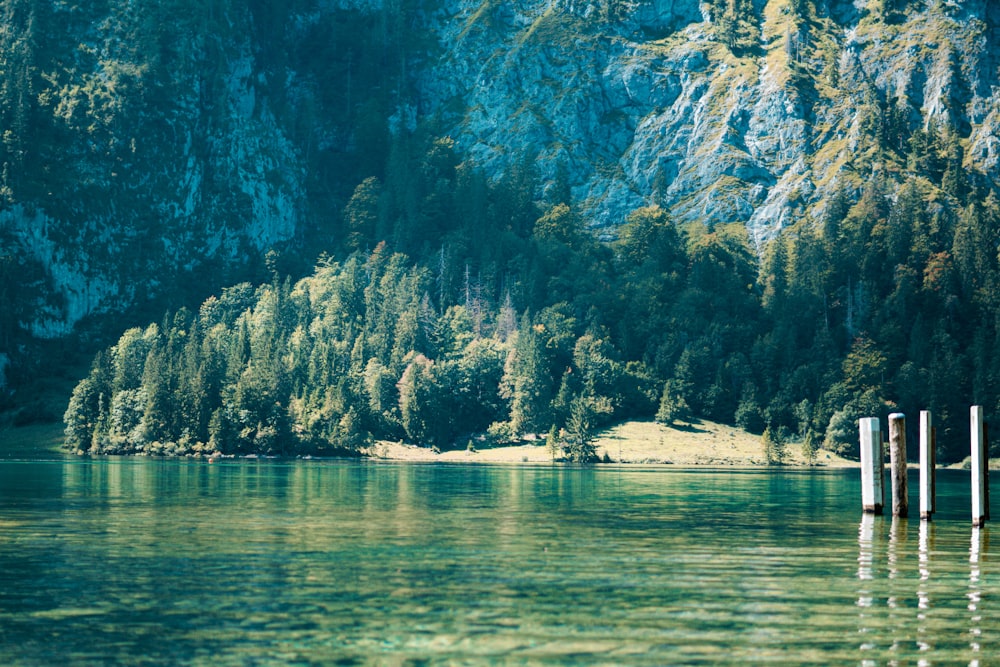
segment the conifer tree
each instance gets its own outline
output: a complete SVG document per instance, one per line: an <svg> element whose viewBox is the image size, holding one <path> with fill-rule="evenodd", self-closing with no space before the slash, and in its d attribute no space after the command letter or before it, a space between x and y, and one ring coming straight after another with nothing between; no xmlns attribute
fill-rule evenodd
<svg viewBox="0 0 1000 667"><path fill-rule="evenodd" d="M501 396L510 401L510 422L515 433L521 434L539 430L548 419L548 411L551 394L551 379L548 375L542 340L538 332L526 314L522 319L516 339L507 357L501 388Z"/></svg>
<svg viewBox="0 0 1000 667"><path fill-rule="evenodd" d="M764 431L761 437L761 444L763 451L765 460L768 465L782 465L785 461L786 453L785 444L781 438L775 435L769 426Z"/></svg>
<svg viewBox="0 0 1000 667"><path fill-rule="evenodd" d="M689 418L689 407L681 389L679 380L671 379L665 383L656 415L656 421L668 426L672 426L676 423Z"/></svg>

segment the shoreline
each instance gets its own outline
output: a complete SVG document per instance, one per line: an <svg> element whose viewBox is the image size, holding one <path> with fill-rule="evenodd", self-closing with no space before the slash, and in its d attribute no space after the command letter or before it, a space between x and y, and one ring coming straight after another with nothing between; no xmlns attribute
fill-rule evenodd
<svg viewBox="0 0 1000 667"><path fill-rule="evenodd" d="M841 468L856 467L860 464L823 450L818 451L814 463L807 462L798 443L786 444L786 456L782 464L770 466L765 461L760 437L730 426L704 421L677 427L667 427L654 422L632 421L616 425L601 432L595 440L595 450L603 465L697 467L720 467ZM543 436L530 437L516 444L436 452L430 448L399 442L380 441L360 452L359 459L376 462L490 464L567 464L563 461L554 461ZM63 428L61 423L0 428L0 458L71 453L61 449ZM244 456L224 456L205 454L200 457L210 460L251 459L287 459L322 460L326 458L307 455L294 457Z"/></svg>

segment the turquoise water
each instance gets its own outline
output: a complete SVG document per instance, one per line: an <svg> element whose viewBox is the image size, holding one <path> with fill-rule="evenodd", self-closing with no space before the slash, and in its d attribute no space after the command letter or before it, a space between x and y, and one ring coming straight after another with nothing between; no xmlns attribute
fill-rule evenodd
<svg viewBox="0 0 1000 667"><path fill-rule="evenodd" d="M968 474L944 470L939 478L939 514L931 525L878 517L861 520L858 471L707 470L419 465L318 461L276 462L69 458L51 461L0 461L0 664L425 665L533 664L638 665L791 662L989 664L1000 648L1000 554L990 549L990 527L976 531L970 526Z"/></svg>

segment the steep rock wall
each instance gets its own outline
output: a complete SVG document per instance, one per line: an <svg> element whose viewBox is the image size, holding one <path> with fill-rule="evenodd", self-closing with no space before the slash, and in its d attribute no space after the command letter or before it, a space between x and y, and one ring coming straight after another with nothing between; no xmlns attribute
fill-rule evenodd
<svg viewBox="0 0 1000 667"><path fill-rule="evenodd" d="M273 113L265 91L269 71L258 63L248 13L232 8L217 15L194 14L151 27L159 15L150 8L124 18L112 6L101 9L55 4L50 12L18 10L15 2L13 18L3 37L10 51L23 57L17 81L27 91L17 91L9 79L5 85L4 113L12 129L5 134L0 239L21 263L42 266L45 281L28 325L36 337L61 337L87 315L118 311L175 286L179 277L199 267L226 269L295 234L303 216L305 167L297 149ZM18 27L28 31L35 43L24 45Z"/></svg>
<svg viewBox="0 0 1000 667"><path fill-rule="evenodd" d="M440 58L421 73L422 108L450 119L449 129L475 161L497 172L522 154L536 156L543 179L553 182L560 173L568 174L573 194L596 226L617 226L634 207L658 200L681 222L744 223L758 244L805 215L818 213L833 187L856 188L871 172L878 139L874 124L894 105L903 110L908 128L956 126L967 147L967 166L996 177L998 100L996 91L997 4L986 2L794 2L778 0L754 3L750 20L757 26L756 43L730 49L722 35L722 4L690 1L599 2L447 2L430 21L444 50Z"/></svg>

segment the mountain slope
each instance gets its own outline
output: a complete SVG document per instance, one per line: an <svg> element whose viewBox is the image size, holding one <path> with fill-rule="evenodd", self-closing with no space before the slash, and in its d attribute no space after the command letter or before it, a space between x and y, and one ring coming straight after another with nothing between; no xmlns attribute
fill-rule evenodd
<svg viewBox="0 0 1000 667"><path fill-rule="evenodd" d="M759 248L782 227L821 220L835 194L855 201L874 173L893 185L913 175L928 183L935 206L954 209L961 204L956 172L971 172L980 187L995 186L1000 128L998 81L1000 7L988 1L694 0L299 0L279 6L257 1L125 3L121 0L76 4L10 0L2 4L0 110L3 133L0 179L0 312L0 359L29 337L62 337L89 316L127 311L157 295L192 305L221 285L266 276L265 254L277 246L289 262L350 246L342 210L359 182L370 176L387 182L409 135L422 131L453 138L455 156L496 182L527 163L535 177L531 198L552 205L569 199L585 222L611 237L630 211L657 202L679 223L708 226L743 223ZM404 192L396 209L382 205L370 242L399 241L401 220L412 214Z"/></svg>
<svg viewBox="0 0 1000 667"><path fill-rule="evenodd" d="M500 169L521 152L536 156L545 179L554 182L563 168L574 196L600 225L618 225L629 211L653 199L671 210L677 220L710 224L744 222L758 243L818 208L836 186L855 188L877 168L905 171L909 133L918 128L951 127L962 137L966 167L996 176L998 115L997 72L999 6L985 2L870 2L866 3L771 0L764 2L535 2L451 3L451 14L435 18L445 53L425 74L422 102L445 117L448 129L476 161ZM741 17L733 28L731 5Z"/></svg>

